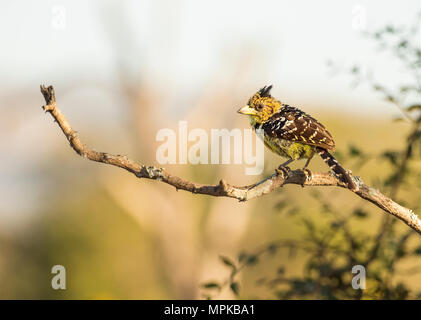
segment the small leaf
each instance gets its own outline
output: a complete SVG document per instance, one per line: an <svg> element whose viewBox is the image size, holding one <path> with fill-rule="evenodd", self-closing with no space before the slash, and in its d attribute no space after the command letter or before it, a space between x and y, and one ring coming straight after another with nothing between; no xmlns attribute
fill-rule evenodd
<svg viewBox="0 0 421 320"><path fill-rule="evenodd" d="M333 221L330 226L333 228L339 228L341 227L343 223L339 221Z"/></svg>
<svg viewBox="0 0 421 320"><path fill-rule="evenodd" d="M387 95L385 98L386 101L391 102L393 103L397 101L397 100L394 96L390 95Z"/></svg>
<svg viewBox="0 0 421 320"><path fill-rule="evenodd" d="M406 254L406 252L404 248L397 248L396 252L395 253L396 257L399 258L404 257Z"/></svg>
<svg viewBox="0 0 421 320"><path fill-rule="evenodd" d="M287 212L287 214L291 216L296 215L299 211L300 210L299 207L295 206L291 207Z"/></svg>
<svg viewBox="0 0 421 320"><path fill-rule="evenodd" d="M288 202L286 201L280 200L282 201L279 201L276 203L274 208L277 210L280 210L284 208L288 205Z"/></svg>
<svg viewBox="0 0 421 320"><path fill-rule="evenodd" d="M385 157L391 164L395 165L399 164L397 162L399 154L397 151L386 151L381 155L384 159Z"/></svg>
<svg viewBox="0 0 421 320"><path fill-rule="evenodd" d="M392 121L395 122L400 122L404 120L406 120L402 117L395 117L395 119L394 117Z"/></svg>
<svg viewBox="0 0 421 320"><path fill-rule="evenodd" d="M409 106L407 109L407 111L410 111L421 110L421 104L416 104Z"/></svg>
<svg viewBox="0 0 421 320"><path fill-rule="evenodd" d="M356 147L357 146L351 145L349 147L349 152L350 156L354 157L355 156L360 156L362 154L361 150Z"/></svg>
<svg viewBox="0 0 421 320"><path fill-rule="evenodd" d="M270 254L275 254L279 248L279 245L278 245L274 243L273 243L269 245L268 245L267 249Z"/></svg>
<svg viewBox="0 0 421 320"><path fill-rule="evenodd" d="M235 268L235 264L228 258L224 256L219 256L220 260L226 265L230 267Z"/></svg>
<svg viewBox="0 0 421 320"><path fill-rule="evenodd" d="M247 260L247 264L249 265L253 265L257 263L258 261L258 259L256 255L250 255Z"/></svg>
<svg viewBox="0 0 421 320"><path fill-rule="evenodd" d="M354 65L351 69L351 73L356 74L358 74L360 72L360 68L359 67L355 65L355 67Z"/></svg>
<svg viewBox="0 0 421 320"><path fill-rule="evenodd" d="M381 85L375 84L374 86L373 84L373 89L376 91L382 91L384 89Z"/></svg>
<svg viewBox="0 0 421 320"><path fill-rule="evenodd" d="M283 275L285 272L285 268L283 266L279 266L281 267L278 267L277 272L279 275Z"/></svg>
<svg viewBox="0 0 421 320"><path fill-rule="evenodd" d="M360 208L357 208L353 210L353 215L359 218L366 218L368 215L368 213L364 210Z"/></svg>
<svg viewBox="0 0 421 320"><path fill-rule="evenodd" d="M421 246L419 246L414 250L414 254L419 255L421 255Z"/></svg>
<svg viewBox="0 0 421 320"><path fill-rule="evenodd" d="M395 31L395 28L391 25L387 25L385 29L385 32L392 33L396 32Z"/></svg>
<svg viewBox="0 0 421 320"><path fill-rule="evenodd" d="M237 282L233 282L230 284L230 288L232 292L236 295L238 295L239 291L239 286Z"/></svg>
<svg viewBox="0 0 421 320"><path fill-rule="evenodd" d="M410 86L401 86L400 88L400 92L403 93L407 92L413 88Z"/></svg>
<svg viewBox="0 0 421 320"><path fill-rule="evenodd" d="M203 288L210 289L219 289L221 288L219 284L215 282L206 282L208 283L204 283L202 286Z"/></svg>

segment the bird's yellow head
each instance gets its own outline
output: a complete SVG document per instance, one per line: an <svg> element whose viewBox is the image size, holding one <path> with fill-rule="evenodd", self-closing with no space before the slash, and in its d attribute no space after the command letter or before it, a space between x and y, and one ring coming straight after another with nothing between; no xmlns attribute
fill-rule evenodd
<svg viewBox="0 0 421 320"><path fill-rule="evenodd" d="M256 123L260 124L266 121L282 107L282 104L270 95L270 90L272 89L272 85L266 87L266 86L261 89L255 94L250 98L246 106L238 110L237 112L245 115L249 115L252 123Z"/></svg>

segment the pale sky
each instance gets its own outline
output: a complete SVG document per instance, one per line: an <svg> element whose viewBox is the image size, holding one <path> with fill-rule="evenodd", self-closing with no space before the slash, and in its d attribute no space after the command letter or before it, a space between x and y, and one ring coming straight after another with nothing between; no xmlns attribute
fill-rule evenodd
<svg viewBox="0 0 421 320"><path fill-rule="evenodd" d="M366 111L386 106L378 101L376 94L364 89L350 90L350 77L330 77L326 63L329 58L345 66L357 62L373 70L380 79L388 79L392 86L403 77L400 70L395 68L389 56L378 54L374 44L361 36L361 32L352 26L358 10L362 8L366 17L366 30L372 30L387 23L404 24L413 19L421 7L417 1L410 0L390 1L336 1L332 0L316 1L197 1L192 0L128 1L25 1L3 0L0 6L0 37L2 41L0 65L0 80L14 86L31 85L88 78L111 82L115 81L115 57L123 51L122 61L130 69L147 75L149 82L163 84L172 93L168 105L176 104L179 95L197 90L208 83L210 78L216 75L230 83L235 80L239 85L253 90L270 83L274 84L274 92L283 99L301 102L311 99L338 102L338 108L360 108ZM232 66L240 61L250 61L249 67L240 79L232 79Z"/></svg>

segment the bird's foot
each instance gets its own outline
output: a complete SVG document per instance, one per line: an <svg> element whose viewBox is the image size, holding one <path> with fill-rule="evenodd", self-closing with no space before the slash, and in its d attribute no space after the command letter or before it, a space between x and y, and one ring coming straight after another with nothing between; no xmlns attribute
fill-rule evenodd
<svg viewBox="0 0 421 320"><path fill-rule="evenodd" d="M276 169L275 170L278 174L283 176L285 180L287 177L288 179L289 173L292 170L287 166L283 166L281 165Z"/></svg>
<svg viewBox="0 0 421 320"><path fill-rule="evenodd" d="M301 185L303 188L306 181L311 181L312 179L312 174L311 170L307 168L303 168L302 171L304 173L305 177L305 179Z"/></svg>

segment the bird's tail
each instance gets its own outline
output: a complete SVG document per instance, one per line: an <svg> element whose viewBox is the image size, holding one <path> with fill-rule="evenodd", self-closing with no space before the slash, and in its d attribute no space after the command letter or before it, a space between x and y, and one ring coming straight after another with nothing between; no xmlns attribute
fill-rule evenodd
<svg viewBox="0 0 421 320"><path fill-rule="evenodd" d="M335 174L338 178L338 179L346 184L348 188L354 191L358 191L358 187L355 183L350 175L338 162L332 154L331 154L325 149L318 147L317 146L316 150L323 160L330 168Z"/></svg>

